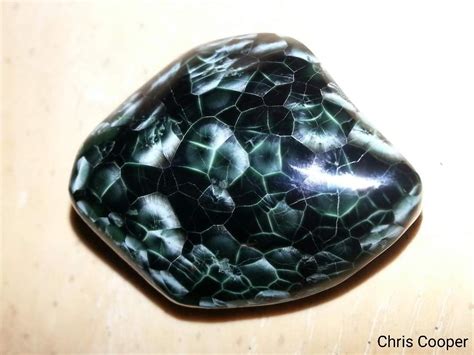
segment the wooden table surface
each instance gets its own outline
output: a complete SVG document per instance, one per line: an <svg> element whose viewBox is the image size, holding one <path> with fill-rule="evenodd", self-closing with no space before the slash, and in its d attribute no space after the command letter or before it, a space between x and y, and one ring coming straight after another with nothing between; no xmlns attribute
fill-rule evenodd
<svg viewBox="0 0 474 355"><path fill-rule="evenodd" d="M400 348L380 348L376 341L381 334L396 337L470 337L466 347L449 352L472 353L473 321L473 161L473 84L472 15L468 2L340 2L286 1L114 2L57 2L6 2L2 4L2 93L2 155L2 200L1 289L2 325L0 340L1 352L190 353L442 353L444 349ZM183 308L169 303L142 280L114 254L81 222L71 208L67 187L74 156L88 133L135 89L180 54L194 46L218 38L250 32L274 32L295 37L311 48L350 98L372 123L392 141L418 170L424 182L423 216L396 245L349 281L329 291L297 302L264 308L221 311L202 311Z"/></svg>

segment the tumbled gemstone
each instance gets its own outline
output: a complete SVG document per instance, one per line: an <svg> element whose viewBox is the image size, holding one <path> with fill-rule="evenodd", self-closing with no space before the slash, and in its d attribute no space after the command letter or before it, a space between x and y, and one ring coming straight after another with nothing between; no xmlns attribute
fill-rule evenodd
<svg viewBox="0 0 474 355"><path fill-rule="evenodd" d="M213 308L251 306L283 302L315 294L336 285L349 277L393 244L419 215L421 184L418 174L381 134L362 121L357 110L323 69L313 54L302 44L292 39L271 34L256 34L224 39L198 47L175 61L139 89L91 133L77 155L70 183L70 191L75 209L100 237L126 260L162 294L180 305Z"/></svg>

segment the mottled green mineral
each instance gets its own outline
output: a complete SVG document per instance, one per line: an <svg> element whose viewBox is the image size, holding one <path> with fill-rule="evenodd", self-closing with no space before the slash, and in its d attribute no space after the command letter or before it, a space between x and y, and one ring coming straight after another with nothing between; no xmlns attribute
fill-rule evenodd
<svg viewBox="0 0 474 355"><path fill-rule="evenodd" d="M200 46L181 57L153 78L129 98L91 133L77 155L70 183L70 191L75 209L96 233L126 260L162 294L180 305L215 308L251 306L283 302L311 295L332 287L349 277L393 244L418 216L421 188L419 177L412 167L379 133L362 121L357 111L323 69L312 53L298 41L270 34L259 34L229 38Z"/></svg>

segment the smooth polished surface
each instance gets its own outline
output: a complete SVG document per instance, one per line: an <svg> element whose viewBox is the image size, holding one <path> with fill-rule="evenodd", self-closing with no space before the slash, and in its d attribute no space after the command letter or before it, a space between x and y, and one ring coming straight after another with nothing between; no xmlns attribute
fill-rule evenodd
<svg viewBox="0 0 474 355"><path fill-rule="evenodd" d="M35 3L5 4L3 9L2 98L2 256L0 353L232 353L369 354L379 353L432 354L435 350L379 348L376 340L381 333L397 336L472 337L472 191L473 171L470 156L473 129L469 103L472 99L473 66L471 9L460 2L412 1L385 2L363 1L323 1L249 1L229 2L223 8L212 2L134 2L127 6L112 2ZM119 105L130 93L186 50L202 43L234 34L266 31L282 33L300 40L317 53L322 63L352 101L416 168L423 180L423 220L407 238L403 238L346 283L318 295L275 306L212 311L178 307L167 301L128 266L120 267L119 259L73 212L67 190L71 166L79 146L102 118ZM472 348L449 354L471 354Z"/></svg>
<svg viewBox="0 0 474 355"><path fill-rule="evenodd" d="M310 50L296 40L272 34L249 34L215 41L195 48L170 64L131 96L94 129L81 148L74 163L69 189L75 208L92 228L148 281L167 297L179 304L207 308L223 308L273 304L309 296L339 284L393 244L420 214L421 182L413 168L385 138L362 120L358 111L330 77Z"/></svg>

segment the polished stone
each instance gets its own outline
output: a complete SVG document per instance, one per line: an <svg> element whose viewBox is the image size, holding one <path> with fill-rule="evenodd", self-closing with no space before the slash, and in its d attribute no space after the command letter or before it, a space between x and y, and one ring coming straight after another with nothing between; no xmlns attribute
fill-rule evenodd
<svg viewBox="0 0 474 355"><path fill-rule="evenodd" d="M75 209L97 234L125 259L149 282L166 297L182 305L201 307L236 307L278 303L315 294L338 284L349 277L393 244L419 215L421 184L418 174L382 135L362 121L357 110L323 69L313 54L302 44L292 39L271 34L257 34L230 38L203 45L185 54L154 77L130 97L91 133L77 155L70 183L70 191Z"/></svg>

